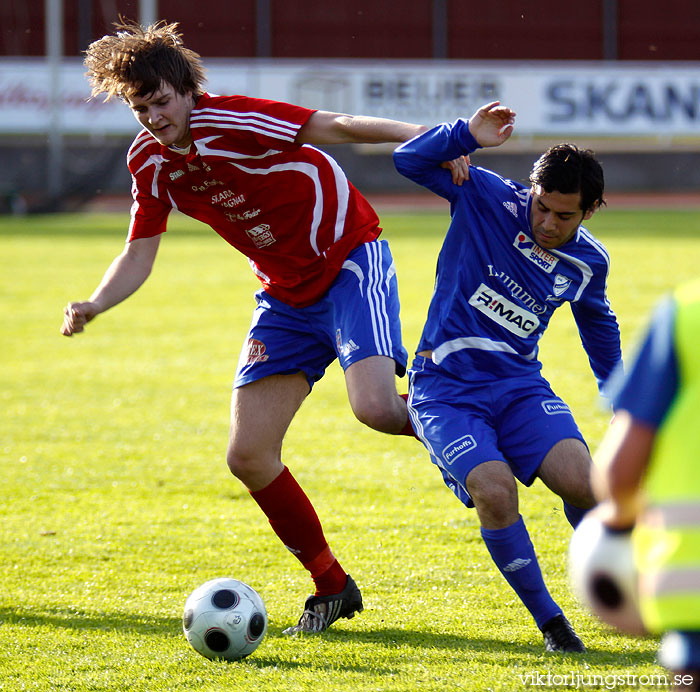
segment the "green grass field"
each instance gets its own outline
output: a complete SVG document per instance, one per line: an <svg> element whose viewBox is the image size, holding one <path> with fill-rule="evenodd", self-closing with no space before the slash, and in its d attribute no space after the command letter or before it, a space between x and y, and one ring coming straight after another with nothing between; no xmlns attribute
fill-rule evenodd
<svg viewBox="0 0 700 692"><path fill-rule="evenodd" d="M545 686L578 689L640 689L663 670L654 663L656 640L619 636L596 622L576 604L567 586L565 557L570 530L557 499L538 484L521 492L521 505L551 590L589 647L586 655L545 655L539 631L492 564L480 538L476 517L453 498L417 441L383 435L363 427L351 415L339 366L333 365L303 407L289 432L284 458L316 506L334 552L362 588L366 607L360 618L339 621L324 637L286 638L280 631L296 621L311 584L305 572L277 541L260 511L225 466L230 384L251 313L256 282L245 261L214 234L180 216L173 218L152 277L135 296L89 325L86 333L67 340L58 333L64 304L88 297L124 241L127 215L84 215L0 219L1 390L0 459L4 490L0 513L0 690L265 692L276 690L518 690ZM609 292L620 321L625 349L629 349L659 294L696 273L700 249L700 211L602 211L589 223L613 258ZM207 661L189 648L180 630L185 597L200 583L217 576L232 576L250 583L264 598L271 618L267 637L252 657L234 664ZM381 215L398 266L405 342L410 352L418 338L432 288L434 265L447 214ZM546 376L572 407L591 446L596 448L610 417L597 406L595 384L567 307L554 319L541 347Z"/></svg>

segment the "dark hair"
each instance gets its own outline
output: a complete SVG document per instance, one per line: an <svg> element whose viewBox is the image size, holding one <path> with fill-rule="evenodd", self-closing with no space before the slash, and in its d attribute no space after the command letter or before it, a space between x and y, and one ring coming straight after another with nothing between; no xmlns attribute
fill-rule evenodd
<svg viewBox="0 0 700 692"><path fill-rule="evenodd" d="M562 143L551 147L534 163L529 177L530 183L539 185L547 192L557 191L563 194L580 193L580 200L581 211L588 212L606 203L603 197L604 189L604 176L602 167L591 150L584 150L571 143Z"/></svg>
<svg viewBox="0 0 700 692"><path fill-rule="evenodd" d="M86 51L85 63L93 97L104 92L106 101L115 95L123 99L133 96L146 96L159 90L164 82L170 84L180 95L190 91L197 97L203 92L204 72L200 56L184 46L177 22L171 24L161 21L145 28L135 22L120 18L120 22L115 24L116 34L105 36L91 44Z"/></svg>

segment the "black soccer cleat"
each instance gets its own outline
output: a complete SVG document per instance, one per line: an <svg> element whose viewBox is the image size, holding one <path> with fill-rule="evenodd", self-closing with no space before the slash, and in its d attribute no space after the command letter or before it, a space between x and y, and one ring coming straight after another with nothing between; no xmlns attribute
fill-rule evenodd
<svg viewBox="0 0 700 692"><path fill-rule="evenodd" d="M344 589L338 594L326 596L309 596L306 600L303 613L297 625L289 627L282 632L286 635L293 635L301 632L313 634L323 632L339 618L353 618L356 612L361 612L363 608L361 592L349 574Z"/></svg>
<svg viewBox="0 0 700 692"><path fill-rule="evenodd" d="M544 638L545 650L549 652L585 652L586 648L567 619L563 614L559 614L546 622L541 629Z"/></svg>

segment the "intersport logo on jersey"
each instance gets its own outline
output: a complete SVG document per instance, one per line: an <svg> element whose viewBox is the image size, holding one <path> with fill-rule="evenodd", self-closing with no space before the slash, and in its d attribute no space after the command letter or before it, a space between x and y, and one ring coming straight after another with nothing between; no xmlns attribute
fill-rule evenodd
<svg viewBox="0 0 700 692"><path fill-rule="evenodd" d="M535 331L540 323L538 317L533 313L512 302L494 290L482 283L469 300L469 304L497 323L516 335L522 337L527 337Z"/></svg>
<svg viewBox="0 0 700 692"><path fill-rule="evenodd" d="M521 252L527 259L535 264L546 272L551 273L558 262L558 258L548 252L539 246L527 236L523 233L518 233L513 244L515 248Z"/></svg>

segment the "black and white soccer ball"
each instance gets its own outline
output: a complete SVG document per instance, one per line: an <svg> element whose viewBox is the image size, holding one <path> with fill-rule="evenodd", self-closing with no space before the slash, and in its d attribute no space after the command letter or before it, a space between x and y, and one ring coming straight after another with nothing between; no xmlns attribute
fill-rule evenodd
<svg viewBox="0 0 700 692"><path fill-rule="evenodd" d="M192 592L185 603L183 619L183 631L188 641L195 650L206 658L213 659L239 660L249 655L256 650L266 634L268 622L267 612L262 598L251 586L232 578L217 578L204 583Z"/></svg>
<svg viewBox="0 0 700 692"><path fill-rule="evenodd" d="M589 514L583 518L574 532L569 547L569 574L573 590L586 607L603 622L625 633L639 635L646 634L638 606L638 572L635 565L630 532L620 532L609 529L596 517Z"/></svg>

